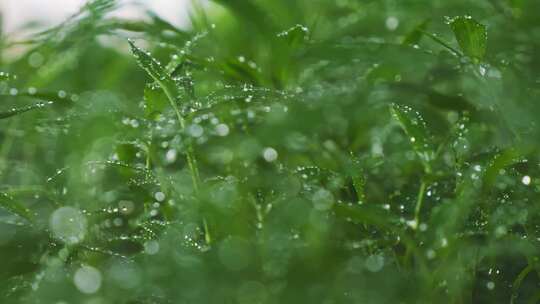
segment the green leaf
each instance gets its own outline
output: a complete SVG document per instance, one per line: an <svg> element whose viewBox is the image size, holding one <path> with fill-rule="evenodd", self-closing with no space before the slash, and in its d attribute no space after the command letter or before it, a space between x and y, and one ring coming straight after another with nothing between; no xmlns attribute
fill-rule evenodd
<svg viewBox="0 0 540 304"><path fill-rule="evenodd" d="M487 29L485 25L479 23L470 17L468 16L459 16L449 20L449 24L461 49L465 55L476 60L482 60L484 57L486 52L487 38Z"/></svg>
<svg viewBox="0 0 540 304"><path fill-rule="evenodd" d="M11 197L4 193L0 193L0 207L4 208L5 209L11 213L19 216L29 221L33 220L32 219L32 215L29 209L24 206L21 204L13 200Z"/></svg>
<svg viewBox="0 0 540 304"><path fill-rule="evenodd" d="M397 104L393 104L391 107L391 111L393 115L407 135L414 149L428 170L429 172L429 164L434 158L435 154L432 142L425 123L419 112L413 110L411 107Z"/></svg>
<svg viewBox="0 0 540 304"><path fill-rule="evenodd" d="M158 83L160 87L164 90L170 100L175 101L179 93L174 81L172 79L166 72L165 67L158 61L154 58L147 52L137 47L131 39L129 42L132 52L138 63L141 68L146 71L149 76L151 76L154 81Z"/></svg>
<svg viewBox="0 0 540 304"><path fill-rule="evenodd" d="M402 44L407 45L417 45L420 41L430 22L430 19L427 19L414 28L411 32L407 34L403 40Z"/></svg>
<svg viewBox="0 0 540 304"><path fill-rule="evenodd" d="M24 107L14 108L4 112L0 112L0 119L4 119L24 113L32 110L41 109L48 105L52 104L52 102L50 103L36 103L36 104Z"/></svg>
<svg viewBox="0 0 540 304"><path fill-rule="evenodd" d="M503 151L495 156L490 162L486 169L485 173L483 177L483 183L482 183L484 190L490 189L495 183L497 178L500 174L500 170L518 162L520 158L520 155L516 149L510 147L510 149Z"/></svg>
<svg viewBox="0 0 540 304"><path fill-rule="evenodd" d="M277 37L284 39L287 43L288 45L292 46L296 46L308 40L309 38L310 32L308 28L307 27L300 24L298 24L293 27L278 34Z"/></svg>
<svg viewBox="0 0 540 304"><path fill-rule="evenodd" d="M166 107L167 107L168 103L167 97L161 89L161 88L157 86L152 84L148 84L145 88L144 92L145 106L145 113L147 118L154 118L157 114L161 114Z"/></svg>
<svg viewBox="0 0 540 304"><path fill-rule="evenodd" d="M351 163L352 171L350 174L355 192L356 192L357 199L360 203L365 201L365 180L364 171L360 161L361 160L356 157L354 155Z"/></svg>
<svg viewBox="0 0 540 304"><path fill-rule="evenodd" d="M141 68L147 72L151 77L161 88L167 97L171 106L175 111L180 124L184 127L184 119L178 107L180 97L182 93L174 81L166 71L166 68L162 66L160 62L155 59L147 52L135 46L132 40L128 40L133 54Z"/></svg>
<svg viewBox="0 0 540 304"><path fill-rule="evenodd" d="M0 113L0 119L4 119L21 114L25 113L29 111L42 109L46 107L59 105L63 106L67 106L72 105L75 99L76 101L77 95L70 95L62 91L58 92L46 91L39 91L34 89L34 91L25 91L19 92L15 95L4 93L0 93L0 96L17 97L27 97L39 100L37 103L30 105L22 107L15 107L6 111Z"/></svg>

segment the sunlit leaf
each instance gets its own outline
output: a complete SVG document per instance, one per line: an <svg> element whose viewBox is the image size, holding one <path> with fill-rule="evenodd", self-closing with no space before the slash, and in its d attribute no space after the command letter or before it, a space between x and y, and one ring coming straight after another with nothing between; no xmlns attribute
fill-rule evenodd
<svg viewBox="0 0 540 304"><path fill-rule="evenodd" d="M464 54L476 60L482 60L486 54L487 40L487 29L485 25L479 23L475 20L468 16L461 16L450 19L449 23L459 45Z"/></svg>

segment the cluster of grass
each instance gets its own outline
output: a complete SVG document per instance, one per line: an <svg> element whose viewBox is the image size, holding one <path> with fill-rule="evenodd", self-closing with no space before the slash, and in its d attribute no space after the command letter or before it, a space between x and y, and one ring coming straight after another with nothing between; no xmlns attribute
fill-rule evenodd
<svg viewBox="0 0 540 304"><path fill-rule="evenodd" d="M22 41L0 35L0 303L539 303L540 299L540 143L540 98L540 1L501 0L405 0L214 0L205 10L196 5L190 31L177 28L149 11L146 19L126 20L110 16L118 4L113 0L92 0L65 22Z"/></svg>

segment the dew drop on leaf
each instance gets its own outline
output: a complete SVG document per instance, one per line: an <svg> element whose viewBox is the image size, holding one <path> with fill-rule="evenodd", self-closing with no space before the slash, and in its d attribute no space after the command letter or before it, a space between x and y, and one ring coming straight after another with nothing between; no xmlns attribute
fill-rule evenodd
<svg viewBox="0 0 540 304"><path fill-rule="evenodd" d="M66 206L58 209L53 212L50 218L49 225L54 237L68 244L75 244L81 242L85 237L87 230L87 221L85 216L77 208Z"/></svg>

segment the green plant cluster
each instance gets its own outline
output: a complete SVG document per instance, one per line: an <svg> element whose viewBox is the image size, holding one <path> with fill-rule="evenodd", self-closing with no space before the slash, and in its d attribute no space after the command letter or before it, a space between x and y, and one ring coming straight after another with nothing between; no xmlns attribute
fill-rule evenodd
<svg viewBox="0 0 540 304"><path fill-rule="evenodd" d="M112 14L121 4L113 0L92 0L61 24L26 38L0 34L0 296L0 303L157 303L540 303L540 125L540 18L540 2L523 0L402 0L218 0L193 6L190 29L180 29L150 11L142 19L122 19Z"/></svg>

